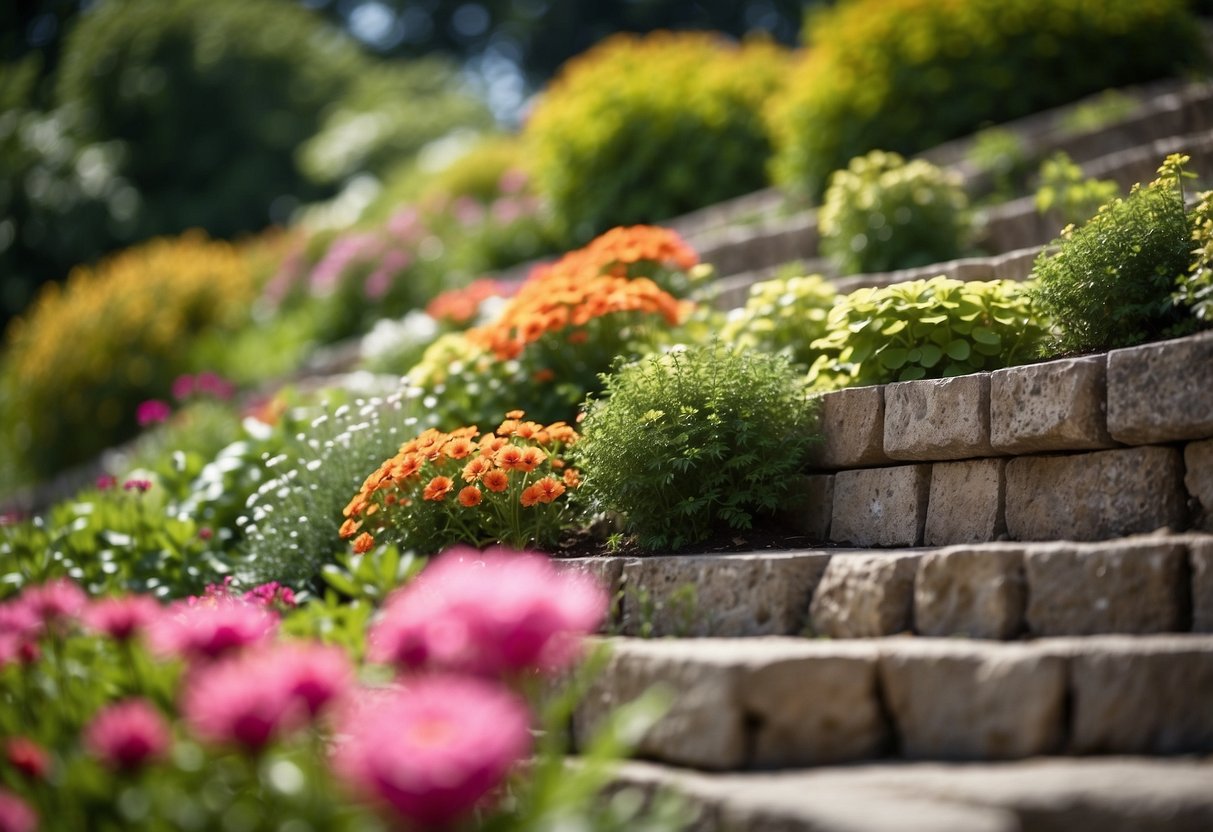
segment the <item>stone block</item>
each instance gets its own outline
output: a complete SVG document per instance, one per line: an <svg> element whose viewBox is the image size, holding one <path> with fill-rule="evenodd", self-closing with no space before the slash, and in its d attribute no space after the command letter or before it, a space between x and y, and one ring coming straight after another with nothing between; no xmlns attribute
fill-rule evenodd
<svg viewBox="0 0 1213 832"><path fill-rule="evenodd" d="M811 666L803 658L772 661L748 671L743 690L744 706L752 729L750 766L761 767L823 765L868 759L882 754L888 741L888 726L883 716L877 692L877 649L869 643L854 642L843 644L815 644Z"/></svg>
<svg viewBox="0 0 1213 832"><path fill-rule="evenodd" d="M944 379L903 382L887 385L885 389L884 450L891 459L932 461L991 456L989 425L989 374L980 373Z"/></svg>
<svg viewBox="0 0 1213 832"><path fill-rule="evenodd" d="M1200 538L1188 542L1191 582L1192 612L1192 629L1197 632L1206 633L1213 633L1213 538Z"/></svg>
<svg viewBox="0 0 1213 832"><path fill-rule="evenodd" d="M830 469L883 465L889 461L883 448L884 425L884 387L870 386L833 391L820 396L820 422L824 440L810 452L810 464L817 468Z"/></svg>
<svg viewBox="0 0 1213 832"><path fill-rule="evenodd" d="M1144 537L1100 544L1041 544L1025 547L1024 562L1028 586L1026 621L1032 636L1087 635L1105 633L1147 634L1178 631L1183 626L1187 613L1188 550L1181 542Z"/></svg>
<svg viewBox="0 0 1213 832"><path fill-rule="evenodd" d="M1101 355L1005 369L991 374L990 409L990 441L995 452L1013 454L1068 450L1090 450L1115 447L1106 427L1105 401L1106 359Z"/></svg>
<svg viewBox="0 0 1213 832"><path fill-rule="evenodd" d="M914 618L916 631L923 636L960 636L985 639L1012 639L1023 631L1027 590L1022 548L1004 544L988 544L974 547L958 546L923 555L916 577L914 596Z"/></svg>
<svg viewBox="0 0 1213 832"><path fill-rule="evenodd" d="M877 546L890 547L918 545L922 538L929 493L930 465L922 464L882 468L842 471L835 475L833 508L830 532L830 541L864 547Z"/></svg>
<svg viewBox="0 0 1213 832"><path fill-rule="evenodd" d="M814 543L823 543L828 542L833 503L834 481L833 475L799 475L790 495L785 501L780 511L781 519Z"/></svg>
<svg viewBox="0 0 1213 832"><path fill-rule="evenodd" d="M1008 535L1015 540L1100 540L1164 528L1183 529L1187 513L1180 451L1173 448L1148 446L1063 456L1037 456L1012 459L1006 465L1005 513Z"/></svg>
<svg viewBox="0 0 1213 832"><path fill-rule="evenodd" d="M1069 680L1072 702L1070 752L1080 754L1114 753L1142 755L1213 752L1213 638L1206 636L1156 636L1131 638L1121 637L1100 639L1096 645L1085 639L1069 659ZM1064 644L1051 649L1066 650Z"/></svg>
<svg viewBox="0 0 1213 832"><path fill-rule="evenodd" d="M831 557L827 554L778 552L771 553L650 557L626 560L622 568L622 632L636 636L750 636L800 633L805 627L810 599Z"/></svg>
<svg viewBox="0 0 1213 832"><path fill-rule="evenodd" d="M879 637L909 631L912 626L912 608L915 573L920 555L916 553L889 552L878 554L835 554L831 559L814 593L810 610L810 622L814 634L842 639Z"/></svg>
<svg viewBox="0 0 1213 832"><path fill-rule="evenodd" d="M1005 460L991 458L956 462L937 463L932 466L928 505L924 533L924 544L930 546L994 541L1005 535L1004 494L1004 476Z"/></svg>
<svg viewBox="0 0 1213 832"><path fill-rule="evenodd" d="M1184 449L1184 484L1190 499L1189 504L1192 509L1192 524L1194 528L1213 532L1213 440L1188 443Z"/></svg>
<svg viewBox="0 0 1213 832"><path fill-rule="evenodd" d="M966 760L1017 759L1053 753L1062 747L1066 674L1065 661L1021 644L945 641L886 641L880 660L880 678L903 757Z"/></svg>
<svg viewBox="0 0 1213 832"><path fill-rule="evenodd" d="M1134 445L1213 437L1213 331L1184 338L1108 352L1108 427L1112 439Z"/></svg>

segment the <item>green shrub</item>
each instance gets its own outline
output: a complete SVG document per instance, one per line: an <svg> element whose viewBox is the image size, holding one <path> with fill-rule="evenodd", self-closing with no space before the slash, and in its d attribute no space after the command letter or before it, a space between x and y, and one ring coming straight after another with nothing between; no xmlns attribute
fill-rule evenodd
<svg viewBox="0 0 1213 832"><path fill-rule="evenodd" d="M749 528L757 515L776 509L792 487L792 476L803 466L809 446L818 438L815 412L799 375L785 357L730 349L720 343L652 356L605 376L605 398L589 401L576 456L584 477L584 490L600 509L624 514L627 528L645 549L678 548L703 541L716 531Z"/></svg>
<svg viewBox="0 0 1213 832"><path fill-rule="evenodd" d="M1193 316L1204 326L1213 325L1213 190L1200 194L1200 202L1192 214L1194 248L1192 252L1192 261L1189 271L1179 279L1174 302L1190 308Z"/></svg>
<svg viewBox="0 0 1213 832"><path fill-rule="evenodd" d="M1035 203L1038 213L1046 215L1052 212L1068 225L1084 222L1096 213L1099 208L1117 195L1119 188L1115 181L1084 177L1081 167L1072 161L1066 153L1058 152L1043 162L1040 169L1040 183L1035 195Z"/></svg>
<svg viewBox="0 0 1213 832"><path fill-rule="evenodd" d="M842 0L836 6L808 16L805 33L806 55L769 114L776 150L774 173L780 183L818 195L824 190L827 176L849 159L878 147L909 155L993 123L1000 123L1105 89L1159 78L1206 63L1200 36L1184 0Z"/></svg>
<svg viewBox="0 0 1213 832"><path fill-rule="evenodd" d="M923 160L905 161L900 155L876 150L851 160L847 168L833 173L819 217L822 252L834 260L844 274L891 271L953 259L961 254L968 229L967 200L959 178Z"/></svg>
<svg viewBox="0 0 1213 832"><path fill-rule="evenodd" d="M1012 199L1019 194L1030 171L1029 154L1025 141L1012 131L1004 128L993 127L982 130L974 135L973 143L967 155L967 161L979 170L989 174L991 181L990 201L1000 202Z"/></svg>
<svg viewBox="0 0 1213 832"><path fill-rule="evenodd" d="M1031 307L1028 286L1011 281L963 282L941 276L926 280L915 280L879 288L862 288L841 299L829 316L829 334L811 345L823 353L810 370L810 381L822 389L954 376L1024 363L1036 357L1045 331Z"/></svg>
<svg viewBox="0 0 1213 832"><path fill-rule="evenodd" d="M1050 354L1082 353L1124 347L1178 333L1187 313L1173 302L1172 294L1177 280L1189 271L1192 261L1192 224L1185 211L1182 181L1188 156L1172 155L1159 167L1159 178L1145 187L1135 186L1127 198L1112 200L1082 227L1068 227L1055 242L1056 253L1042 252L1033 267L1038 283L1035 299L1041 311L1053 321L1054 331L1048 350Z"/></svg>
<svg viewBox="0 0 1213 832"><path fill-rule="evenodd" d="M531 148L532 168L540 194L552 201L555 213L567 223L570 242L581 242L613 225L660 220L763 187L769 144L759 112L782 81L786 59L783 50L760 40L737 47L707 33L657 33L643 38L617 34L564 66L527 123L524 136Z"/></svg>
<svg viewBox="0 0 1213 832"><path fill-rule="evenodd" d="M774 279L755 284L744 307L732 311L721 333L722 340L744 349L785 354L795 363L808 368L819 354L809 345L827 334L826 324L829 312L838 297L833 287L818 274Z"/></svg>

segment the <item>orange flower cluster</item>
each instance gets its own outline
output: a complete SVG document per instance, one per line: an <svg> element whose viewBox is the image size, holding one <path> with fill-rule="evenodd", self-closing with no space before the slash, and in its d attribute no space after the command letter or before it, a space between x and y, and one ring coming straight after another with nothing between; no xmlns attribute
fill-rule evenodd
<svg viewBox="0 0 1213 832"><path fill-rule="evenodd" d="M426 313L436 320L461 325L468 323L475 317L482 302L490 297L509 297L510 287L496 280L485 278L474 281L466 287L444 291L432 299L425 309Z"/></svg>
<svg viewBox="0 0 1213 832"><path fill-rule="evenodd" d="M670 325L677 324L686 311L679 301L647 277L628 278L628 268L637 263L652 263L659 267L690 268L696 264L697 256L674 232L658 227L635 226L616 228L595 239L584 248L570 252L554 263L537 267L496 321L486 326L469 330L468 337L473 343L490 350L501 360L516 358L528 344L535 342L548 333L571 329L565 340L574 344L584 342L588 336L583 327L594 319L617 312L638 312L659 315Z"/></svg>
<svg viewBox="0 0 1213 832"><path fill-rule="evenodd" d="M524 419L523 411L511 411L495 430L481 435L476 427L463 427L449 433L430 428L401 446L399 452L371 473L344 509L340 536L344 539L354 538L353 550L360 555L374 547L375 538L368 526L378 528L385 524L384 512L394 507L399 510L427 503L446 503L449 495L456 494L451 502L466 510L485 504L489 495L505 495L504 499L527 508L553 502L567 491L580 486L580 474L559 456L561 449L578 441L578 433L564 421L545 425ZM530 475L545 464L551 472L532 481Z"/></svg>

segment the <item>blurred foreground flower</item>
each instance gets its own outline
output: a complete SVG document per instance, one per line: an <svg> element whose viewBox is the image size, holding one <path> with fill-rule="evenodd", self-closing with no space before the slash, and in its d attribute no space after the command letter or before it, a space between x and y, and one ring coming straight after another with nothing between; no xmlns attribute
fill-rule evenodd
<svg viewBox="0 0 1213 832"><path fill-rule="evenodd" d="M113 704L101 710L86 728L84 738L85 745L91 754L113 769L132 771L163 755L171 742L168 725L163 716L146 699L134 699Z"/></svg>

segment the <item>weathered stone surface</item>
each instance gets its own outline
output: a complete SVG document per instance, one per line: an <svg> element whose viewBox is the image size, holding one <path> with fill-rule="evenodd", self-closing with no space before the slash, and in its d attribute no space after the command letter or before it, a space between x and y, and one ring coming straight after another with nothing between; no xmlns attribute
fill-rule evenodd
<svg viewBox="0 0 1213 832"><path fill-rule="evenodd" d="M1005 478L1005 510L1008 535L1015 540L1098 540L1157 530L1162 527L1183 528L1186 522L1186 499L1182 484L1182 461L1178 449L1149 446L1062 456L1037 456L1012 459L1007 463Z"/></svg>
<svg viewBox="0 0 1213 832"><path fill-rule="evenodd" d="M836 554L830 561L814 593L810 610L811 627L815 634L836 638L868 638L894 634L910 630L912 625L912 607L915 571L921 554L890 552L877 554Z"/></svg>
<svg viewBox="0 0 1213 832"><path fill-rule="evenodd" d="M1114 439L1129 444L1141 444L1213 437L1213 332L1194 336L1108 352L1108 429Z"/></svg>
<svg viewBox="0 0 1213 832"><path fill-rule="evenodd" d="M626 560L622 568L622 631L629 636L746 636L800 633L805 627L810 599L831 557L825 553L774 552L770 553L650 557Z"/></svg>
<svg viewBox="0 0 1213 832"><path fill-rule="evenodd" d="M1069 683L1072 699L1070 751L1076 753L1162 754L1213 751L1213 636L1183 636L1117 637L1060 640L1043 645L1049 651L1062 656L1069 652Z"/></svg>
<svg viewBox="0 0 1213 832"><path fill-rule="evenodd" d="M1199 540L1194 540L1188 543L1191 574L1192 614L1192 629L1197 632L1206 633L1213 633L1213 539L1206 538Z"/></svg>
<svg viewBox="0 0 1213 832"><path fill-rule="evenodd" d="M813 448L810 454L810 465L826 469L870 466L887 464L889 460L884 451L883 440L885 406L884 401L884 389L881 385L840 390L823 394L820 398L820 419L824 441Z"/></svg>
<svg viewBox="0 0 1213 832"><path fill-rule="evenodd" d="M833 504L834 480L833 475L802 475L797 478L797 484L780 512L782 518L793 528L810 539L810 541L823 543L828 541Z"/></svg>
<svg viewBox="0 0 1213 832"><path fill-rule="evenodd" d="M995 452L1017 454L1065 450L1092 450L1116 446L1107 431L1105 409L1106 360L1102 355L1005 369L990 374L990 441Z"/></svg>
<svg viewBox="0 0 1213 832"><path fill-rule="evenodd" d="M1184 449L1184 482L1193 510L1192 527L1213 532L1213 440L1188 443Z"/></svg>
<svg viewBox="0 0 1213 832"><path fill-rule="evenodd" d="M880 675L886 703L893 720L903 755L912 758L957 759L1012 759L1051 753L1059 749L1062 740L1065 690L1065 662L1060 658L1046 655L1028 646L987 642L911 641L900 643L883 641Z"/></svg>
<svg viewBox="0 0 1213 832"><path fill-rule="evenodd" d="M612 709L635 700L656 684L664 684L674 697L666 714L648 731L638 746L638 753L673 763L708 769L733 769L742 767L746 760L745 726L739 691L743 672L744 642L710 642L698 640L680 641L617 641L606 667L594 680L574 715L574 737L578 748L584 748Z"/></svg>
<svg viewBox="0 0 1213 832"><path fill-rule="evenodd" d="M1004 476L1005 460L991 458L934 464L932 469L928 504L924 533L924 544L930 546L994 541L1005 535L1004 494Z"/></svg>
<svg viewBox="0 0 1213 832"><path fill-rule="evenodd" d="M989 427L989 375L981 373L945 379L913 381L890 384L885 389L884 449L891 459L932 461L973 458L991 455Z"/></svg>
<svg viewBox="0 0 1213 832"><path fill-rule="evenodd" d="M1103 544L1042 544L1026 547L1024 561L1029 590L1026 617L1029 632L1037 636L1118 633L1146 634L1179 631L1186 612L1187 549L1182 543L1143 537Z"/></svg>
<svg viewBox="0 0 1213 832"><path fill-rule="evenodd" d="M986 639L1011 639L1023 630L1027 590L1022 547L1003 544L988 544L974 547L958 546L926 554L920 562L915 582L914 617L916 632L926 636L961 636Z"/></svg>
<svg viewBox="0 0 1213 832"><path fill-rule="evenodd" d="M802 657L764 663L748 672L743 689L744 705L752 728L750 765L760 767L817 765L866 759L882 754L888 739L888 727L882 714L876 689L878 651L871 643L855 642L816 646L810 667Z"/></svg>
<svg viewBox="0 0 1213 832"><path fill-rule="evenodd" d="M842 471L835 475L833 509L829 539L836 543L849 543L860 547L873 546L893 547L918 545L922 538L929 492L930 466L924 464L862 470Z"/></svg>

